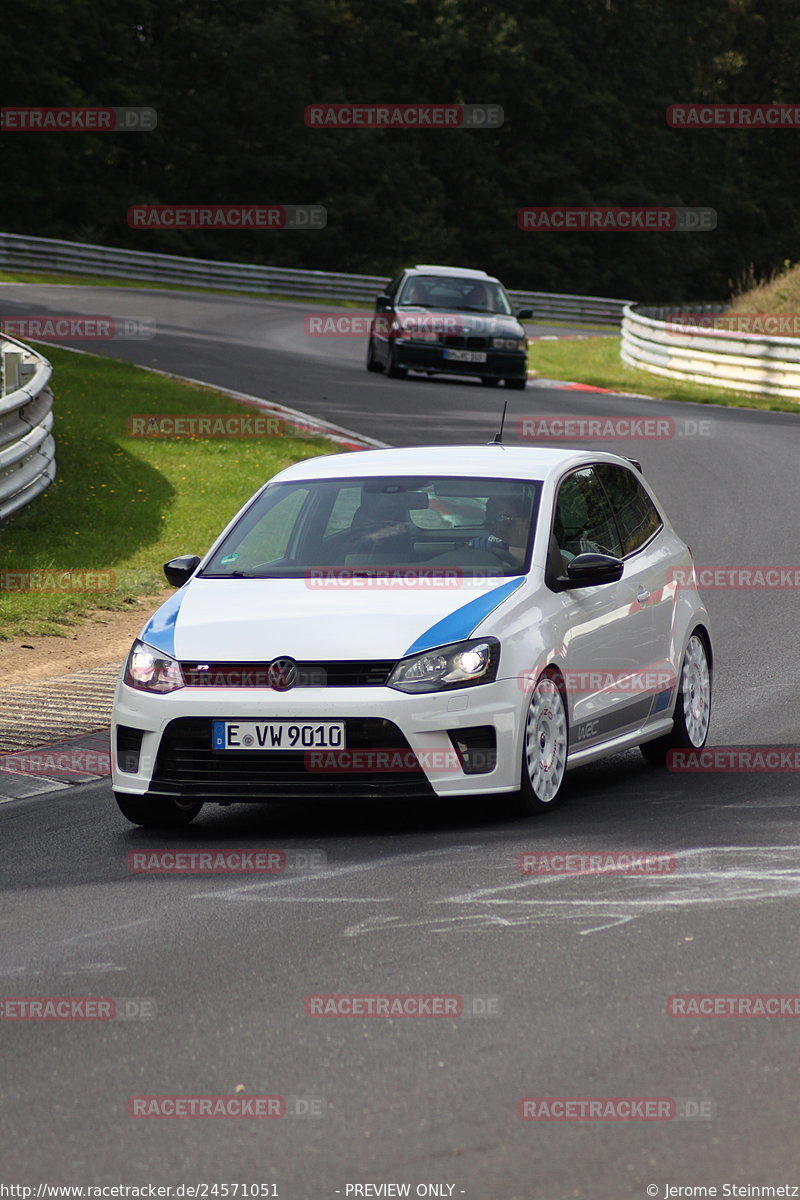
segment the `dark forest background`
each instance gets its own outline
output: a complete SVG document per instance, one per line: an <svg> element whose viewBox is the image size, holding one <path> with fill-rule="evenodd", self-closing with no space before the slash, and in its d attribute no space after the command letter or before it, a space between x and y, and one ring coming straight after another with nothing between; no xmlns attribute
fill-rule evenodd
<svg viewBox="0 0 800 1200"><path fill-rule="evenodd" d="M478 0L236 0L229 6L214 0L25 0L0 27L2 102L8 105L150 105L158 109L158 128L145 134L3 134L0 228L8 231L204 257L389 275L404 264L435 262L484 267L513 287L660 300L722 298L751 271L762 276L796 256L800 224L800 130L681 132L666 127L666 106L685 101L800 102L800 7L792 0L512 0L500 6ZM495 102L505 109L505 124L497 131L312 131L303 124L306 104L327 101ZM718 229L710 233L522 233L516 228L515 211L525 204L709 205L718 211ZM133 231L125 222L131 203L322 203L328 209L328 227L321 232Z"/></svg>

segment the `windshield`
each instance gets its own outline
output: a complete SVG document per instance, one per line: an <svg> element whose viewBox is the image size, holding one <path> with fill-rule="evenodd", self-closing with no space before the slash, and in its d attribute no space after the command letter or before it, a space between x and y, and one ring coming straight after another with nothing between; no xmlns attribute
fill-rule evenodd
<svg viewBox="0 0 800 1200"><path fill-rule="evenodd" d="M475 278L415 275L407 280L398 302L399 307L411 306L458 311L486 312L513 316L513 311L505 291L499 283Z"/></svg>
<svg viewBox="0 0 800 1200"><path fill-rule="evenodd" d="M237 522L201 573L205 577L256 577L297 578L317 569L379 573L389 568L423 568L426 574L460 572L467 576L509 576L527 572L541 486L539 482L474 478L370 477L276 483L268 486Z"/></svg>

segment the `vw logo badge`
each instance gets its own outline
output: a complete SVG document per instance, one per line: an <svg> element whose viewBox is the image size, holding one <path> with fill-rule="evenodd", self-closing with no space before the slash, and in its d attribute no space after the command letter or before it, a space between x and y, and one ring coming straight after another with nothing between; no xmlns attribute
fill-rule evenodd
<svg viewBox="0 0 800 1200"><path fill-rule="evenodd" d="M272 661L268 669L268 678L269 686L277 691L286 691L297 685L297 663L292 658L280 658Z"/></svg>

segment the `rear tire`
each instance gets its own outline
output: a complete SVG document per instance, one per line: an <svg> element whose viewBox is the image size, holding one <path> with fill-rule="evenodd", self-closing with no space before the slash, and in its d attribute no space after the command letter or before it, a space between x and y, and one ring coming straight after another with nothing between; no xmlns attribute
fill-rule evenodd
<svg viewBox="0 0 800 1200"><path fill-rule="evenodd" d="M497 387L500 381L499 378L485 377L481 377L480 380L481 385L485 387Z"/></svg>
<svg viewBox="0 0 800 1200"><path fill-rule="evenodd" d="M134 824L149 828L173 829L188 825L198 814L203 806L202 802L180 800L169 798L159 799L129 795L124 793L114 792L115 798L120 810L127 819Z"/></svg>
<svg viewBox="0 0 800 1200"><path fill-rule="evenodd" d="M673 713L673 728L669 734L657 739L640 745L641 753L648 762L655 765L664 765L668 752L674 749L702 749L707 739L710 720L712 692L712 676L707 647L699 631L695 630L689 640L681 669L679 688Z"/></svg>
<svg viewBox="0 0 800 1200"><path fill-rule="evenodd" d="M505 383L506 388L514 390L524 390L527 383L527 378L521 378L506 378Z"/></svg>
<svg viewBox="0 0 800 1200"><path fill-rule="evenodd" d="M568 724L563 692L563 682L558 674L551 670L545 670L539 678L531 694L525 720L522 759L521 786L512 803L513 811L521 815L531 815L541 813L556 807L561 798L568 753Z"/></svg>

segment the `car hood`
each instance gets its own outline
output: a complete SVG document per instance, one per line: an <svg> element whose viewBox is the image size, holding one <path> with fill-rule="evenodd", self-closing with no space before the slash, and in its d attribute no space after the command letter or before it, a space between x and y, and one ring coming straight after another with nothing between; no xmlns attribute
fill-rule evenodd
<svg viewBox="0 0 800 1200"><path fill-rule="evenodd" d="M469 637L475 627L525 581L522 576L484 580L456 579L404 583L362 579L317 586L303 579L210 580L196 577L167 600L145 626L139 637L150 645L184 661L257 662L285 656L301 661L391 659Z"/></svg>
<svg viewBox="0 0 800 1200"><path fill-rule="evenodd" d="M514 337L521 338L526 335L523 327L515 317L498 314L451 311L445 312L433 309L413 308L403 310L397 313L397 320L403 330L410 333L416 331L430 331L443 335L501 337Z"/></svg>

